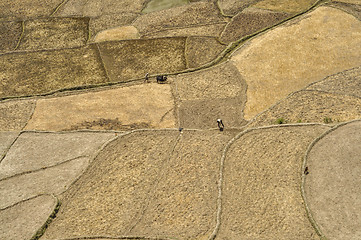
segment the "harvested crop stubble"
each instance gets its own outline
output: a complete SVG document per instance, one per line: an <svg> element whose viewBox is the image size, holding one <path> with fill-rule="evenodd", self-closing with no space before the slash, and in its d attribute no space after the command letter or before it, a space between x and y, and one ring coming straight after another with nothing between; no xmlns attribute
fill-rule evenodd
<svg viewBox="0 0 361 240"><path fill-rule="evenodd" d="M31 239L34 234L39 230L46 221L53 211L57 203L57 199L52 196L48 195L41 195L34 198L25 201L4 210L0 210L0 224L1 228L0 235L0 239L13 240Z"/></svg>
<svg viewBox="0 0 361 240"><path fill-rule="evenodd" d="M113 41L120 40L139 39L140 37L138 30L133 26L120 26L122 27L118 27L110 29L105 30L98 33L94 39L95 43L96 42Z"/></svg>
<svg viewBox="0 0 361 240"><path fill-rule="evenodd" d="M226 239L233 240L244 239L248 240L255 239L320 239L308 219L300 192L302 157L310 142L329 128L322 126L291 126L287 127L252 130L242 136L232 144L225 158L222 204L221 226L216 239Z"/></svg>
<svg viewBox="0 0 361 240"><path fill-rule="evenodd" d="M361 149L361 121L356 121L340 127L326 135L313 146L307 156L307 165L309 169L309 173L305 178L305 195L311 213L322 233L330 240L343 239L361 239L361 224L360 220L361 216L361 191L360 187L361 183L361 167L360 163Z"/></svg>
<svg viewBox="0 0 361 240"><path fill-rule="evenodd" d="M24 200L37 196L40 194L53 194L58 195L66 191L73 181L77 179L89 165L89 157L81 157L58 165L54 167L47 168L45 169L8 178L4 180L0 180L0 209L2 209Z"/></svg>
<svg viewBox="0 0 361 240"><path fill-rule="evenodd" d="M303 122L301 123L313 122L324 123L328 117L330 122L343 122L361 118L361 99L351 96L339 95L315 91L299 91L283 100L276 105L270 108L260 115L256 117L250 126L259 126L276 124L277 120L281 118L285 119L287 123L292 123Z"/></svg>
<svg viewBox="0 0 361 240"><path fill-rule="evenodd" d="M327 7L319 7L314 11L304 16L289 23L274 29L254 39L249 43L233 54L232 60L246 81L248 86L247 93L247 101L245 109L245 118L250 119L256 115L292 92L304 88L310 83L335 73L358 66L361 64L361 22L352 16L340 10Z"/></svg>
<svg viewBox="0 0 361 240"><path fill-rule="evenodd" d="M189 69L190 68L194 68L199 67L214 60L226 47L226 46L221 44L216 38L204 37L190 37L187 39L186 50L186 56Z"/></svg>
<svg viewBox="0 0 361 240"><path fill-rule="evenodd" d="M0 21L0 37L1 35L0 42L0 53L4 53L5 52L14 50L20 38L22 31L22 23L19 21Z"/></svg>
<svg viewBox="0 0 361 240"><path fill-rule="evenodd" d="M85 18L44 18L40 19L28 20L24 22L24 33L18 48L20 50L31 50L52 49L56 49L76 47L85 46L88 36L88 25L89 19Z"/></svg>
<svg viewBox="0 0 361 240"><path fill-rule="evenodd" d="M0 132L0 161L2 161L2 156L6 153L8 149L16 138L18 137L19 133L20 132Z"/></svg>
<svg viewBox="0 0 361 240"><path fill-rule="evenodd" d="M51 15L58 5L64 1L62 0L0 0L0 18L13 19L24 19L40 17L46 17Z"/></svg>
<svg viewBox="0 0 361 240"><path fill-rule="evenodd" d="M0 102L0 131L15 131L22 130L25 126L30 118L35 107L35 100L11 100L13 101Z"/></svg>
<svg viewBox="0 0 361 240"><path fill-rule="evenodd" d="M132 40L113 42L104 42L98 44L105 67L109 76L112 81L124 81L137 78L143 78L146 73L154 74L155 73L168 73L180 71L186 69L184 51L186 38L182 37L177 38L165 38L141 40Z"/></svg>
<svg viewBox="0 0 361 240"><path fill-rule="evenodd" d="M234 133L230 132L208 131L184 131L174 149L172 149L180 132L174 131L149 131L135 133L120 138L108 145L100 154L88 170L65 196L61 210L53 223L45 234L43 239L66 238L81 236L138 236L190 239L206 239L209 235L215 224L216 203L219 160L222 150Z"/></svg>
<svg viewBox="0 0 361 240"><path fill-rule="evenodd" d="M197 25L202 25L220 23L224 23L225 21L217 8L214 3L202 2L195 2L182 6L178 7L142 15L132 24L140 31L141 35L145 35L152 32L169 29L183 27L193 27Z"/></svg>
<svg viewBox="0 0 361 240"><path fill-rule="evenodd" d="M290 14L269 11L252 8L248 8L233 17L231 21L226 27L220 38L220 42L229 43L235 41L241 38L254 33L267 27L270 27L283 20L287 18Z"/></svg>
<svg viewBox="0 0 361 240"><path fill-rule="evenodd" d="M0 179L25 172L32 171L47 167L56 165L69 160L78 158L82 156L92 156L100 147L104 143L114 137L113 133L80 132L78 133L38 133L26 132L21 134L14 144L13 144L0 164Z"/></svg>
<svg viewBox="0 0 361 240"><path fill-rule="evenodd" d="M271 10L280 12L295 13L301 12L306 10L314 4L317 0L263 0L252 6L255 7Z"/></svg>
<svg viewBox="0 0 361 240"><path fill-rule="evenodd" d="M233 16L247 8L253 4L257 3L258 2L262 0L241 0L243 1L235 0L219 0L218 3L220 7L226 15L231 15Z"/></svg>
<svg viewBox="0 0 361 240"><path fill-rule="evenodd" d="M329 6L337 8L342 10L348 13L353 15L354 16L359 20L361 21L361 3L359 4L353 3L355 4L343 2L330 2L325 6Z"/></svg>
<svg viewBox="0 0 361 240"><path fill-rule="evenodd" d="M0 83L0 97L19 96L39 94L44 94L66 88L71 88L80 86L105 83L109 81L101 64L101 61L95 45L89 45L81 48L44 51L15 53L0 55Z"/></svg>
<svg viewBox="0 0 361 240"><path fill-rule="evenodd" d="M91 92L75 95L38 100L37 106L35 110L32 118L26 126L26 130L49 130L54 131L83 129L126 130L130 130L136 128L171 128L175 126L174 107L174 102L169 84L160 84L153 83L105 90L97 92Z"/></svg>

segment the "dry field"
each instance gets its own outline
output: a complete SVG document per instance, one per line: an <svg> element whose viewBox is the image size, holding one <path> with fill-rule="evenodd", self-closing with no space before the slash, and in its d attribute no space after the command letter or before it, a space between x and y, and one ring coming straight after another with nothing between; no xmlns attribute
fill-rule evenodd
<svg viewBox="0 0 361 240"><path fill-rule="evenodd" d="M172 240L264 240L339 240L360 238L361 218L360 164L361 96L361 2L357 0L241 0L101 0L1 0L0 5L0 240L107 240L111 239ZM168 75L165 82L155 81L158 75ZM218 119L222 120L225 129L219 129Z"/></svg>

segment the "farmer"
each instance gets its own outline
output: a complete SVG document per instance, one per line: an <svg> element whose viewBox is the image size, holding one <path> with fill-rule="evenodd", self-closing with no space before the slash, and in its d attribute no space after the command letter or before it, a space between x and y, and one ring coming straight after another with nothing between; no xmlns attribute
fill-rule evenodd
<svg viewBox="0 0 361 240"><path fill-rule="evenodd" d="M145 82L148 82L149 77L149 73L146 73L145 78Z"/></svg>
<svg viewBox="0 0 361 240"><path fill-rule="evenodd" d="M217 119L217 123L220 130L221 131L223 131L224 127L224 125L221 119Z"/></svg>

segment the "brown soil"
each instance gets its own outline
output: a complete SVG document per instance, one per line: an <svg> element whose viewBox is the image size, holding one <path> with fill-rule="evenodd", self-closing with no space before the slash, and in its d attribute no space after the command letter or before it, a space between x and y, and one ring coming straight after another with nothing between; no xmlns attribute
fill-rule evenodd
<svg viewBox="0 0 361 240"><path fill-rule="evenodd" d="M306 88L310 90L315 90L338 94L342 95L346 95L353 96L361 98L361 91L360 93L361 85L361 67L357 67L328 77L321 81L317 82Z"/></svg>
<svg viewBox="0 0 361 240"><path fill-rule="evenodd" d="M216 239L248 239L319 239L308 219L300 192L302 157L308 146L312 140L328 129L324 126L294 126L288 127L254 130L247 133L234 142L227 153L225 161L222 203L222 210L220 230Z"/></svg>
<svg viewBox="0 0 361 240"><path fill-rule="evenodd" d="M99 148L107 141L114 137L114 133L84 133L68 133L64 134L60 133L22 133L15 143L12 146L0 164L0 179L25 172L32 171L47 167L56 165L69 160L81 157L94 155Z"/></svg>
<svg viewBox="0 0 361 240"><path fill-rule="evenodd" d="M31 100L23 100L19 101L14 101L0 102L0 131L18 131L23 129L30 118L35 107L35 101Z"/></svg>
<svg viewBox="0 0 361 240"><path fill-rule="evenodd" d="M360 158L361 154L361 122L357 121L338 128L325 136L314 145L307 156L307 165L309 169L309 173L306 177L305 182L305 193L308 205L313 217L316 221L318 226L323 234L330 240L341 239L361 239L361 224L360 220L361 216L361 193L360 189L361 181L360 177L361 175Z"/></svg>
<svg viewBox="0 0 361 240"><path fill-rule="evenodd" d="M89 157L82 157L71 161L46 169L12 177L4 180L0 180L0 209L2 209L24 200L34 197L40 194L53 194L57 195L67 190L74 180L80 176L89 164Z"/></svg>
<svg viewBox="0 0 361 240"><path fill-rule="evenodd" d="M317 0L263 0L252 6L256 7L280 12L294 13L301 12L306 10L314 4Z"/></svg>
<svg viewBox="0 0 361 240"><path fill-rule="evenodd" d="M51 15L59 4L63 2L63 0L1 0L0 5L0 18L13 19L24 19L38 17L46 17Z"/></svg>
<svg viewBox="0 0 361 240"><path fill-rule="evenodd" d="M141 34L142 35L153 32L163 30L170 29L178 27L193 27L196 25L200 25L220 23L226 22L215 5L216 4L205 2L195 2L197 3L192 3L178 7L142 15L134 22L134 26L138 29Z"/></svg>
<svg viewBox="0 0 361 240"><path fill-rule="evenodd" d="M0 81L3 83L0 86L0 97L32 95L48 93L60 89L108 82L105 73L101 64L99 55L95 46L91 45L86 47L70 49L48 51L30 52L16 53L0 55Z"/></svg>
<svg viewBox="0 0 361 240"><path fill-rule="evenodd" d="M35 198L20 203L5 210L0 210L0 224L1 228L0 235L0 239L12 240L27 239L31 239L38 230L46 221L53 211L58 201L53 197L49 195L42 195Z"/></svg>
<svg viewBox="0 0 361 240"><path fill-rule="evenodd" d="M277 124L277 119L284 119L286 123L295 123L299 122L306 123L311 123L315 122L320 123L334 123L347 121L361 118L361 98L358 98L350 96L339 95L315 91L300 91L288 97L255 118L255 119L251 126L260 126Z"/></svg>
<svg viewBox="0 0 361 240"><path fill-rule="evenodd" d="M190 68L194 68L199 67L214 60L226 47L225 45L220 44L218 40L216 38L198 37L189 37L187 40L186 49L186 53L185 53L189 69Z"/></svg>
<svg viewBox="0 0 361 240"><path fill-rule="evenodd" d="M171 128L175 126L174 107L174 102L169 84L162 84L150 83L136 86L118 88L96 92L91 92L75 95L38 100L36 108L32 118L27 125L25 129L30 130L37 130L54 131L84 129L123 130L128 130L136 128Z"/></svg>
<svg viewBox="0 0 361 240"><path fill-rule="evenodd" d="M109 42L99 43L99 47L106 69L111 81L123 81L136 78L143 78L147 72L151 74L177 72L186 68L185 63L184 51L186 38L159 38L161 39L137 40L133 40L114 42Z"/></svg>
<svg viewBox="0 0 361 240"><path fill-rule="evenodd" d="M243 1L235 0L218 0L218 3L221 9L223 10L224 14L233 16L247 8L253 4L254 4L258 2L262 0L241 0Z"/></svg>
<svg viewBox="0 0 361 240"><path fill-rule="evenodd" d="M225 43L229 43L240 39L245 36L250 35L267 27L270 27L276 24L290 16L289 14L273 12L270 11L260 10L253 8L248 8L238 14L232 18L232 20L226 27L220 38L221 41Z"/></svg>
<svg viewBox="0 0 361 240"><path fill-rule="evenodd" d="M226 25L226 23L218 23L214 24L211 24L200 26L177 28L162 30L144 34L143 33L142 38L149 38L168 37L177 37L184 36L213 37L217 37L221 34L223 30Z"/></svg>
<svg viewBox="0 0 361 240"><path fill-rule="evenodd" d="M162 131L148 132L135 133L122 137L108 145L96 159L88 170L67 194L63 200L63 206L53 223L45 234L43 239L65 238L81 236L139 236L173 238L190 239L206 239L214 227L215 223L218 170L221 151L232 135L215 131L200 132L186 131L180 136L177 145L172 149L179 134L177 131L168 132Z"/></svg>
<svg viewBox="0 0 361 240"><path fill-rule="evenodd" d="M20 38L22 31L22 22L0 21L0 37L1 35L0 42L0 53L1 53L14 50Z"/></svg>
<svg viewBox="0 0 361 240"><path fill-rule="evenodd" d="M83 18L46 18L42 19L30 20L24 22L24 34L18 48L20 50L54 49L77 47L84 46L87 40L88 36L88 25L89 19Z"/></svg>
<svg viewBox="0 0 361 240"><path fill-rule="evenodd" d="M310 83L321 79L332 74L352 68L360 65L361 59L361 22L356 19L352 16L342 11L327 7L320 7L299 20L279 27L268 32L261 36L256 38L233 55L232 60L248 84L247 95L247 103L245 109L245 118L250 119L256 115L292 92L304 88ZM327 21L323 20L327 17Z"/></svg>

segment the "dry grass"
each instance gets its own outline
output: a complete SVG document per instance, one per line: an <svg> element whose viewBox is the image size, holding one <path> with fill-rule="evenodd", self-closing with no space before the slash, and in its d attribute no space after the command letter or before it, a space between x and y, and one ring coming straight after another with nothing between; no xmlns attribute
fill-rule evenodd
<svg viewBox="0 0 361 240"><path fill-rule="evenodd" d="M191 239L206 239L214 227L215 221L218 172L221 151L233 134L221 133L217 131L198 132L184 131L173 151L173 147L179 133L175 131L170 132L158 131L135 133L122 137L108 145L95 160L89 169L65 196L61 210L53 223L45 234L44 239L63 238L81 236L140 236Z"/></svg>
<svg viewBox="0 0 361 240"><path fill-rule="evenodd" d="M133 40L114 42L109 42L99 43L99 47L106 69L111 81L124 81L136 78L143 78L147 72L151 74L151 75L159 73L170 73L186 69L184 51L186 38L181 37L182 38L166 38L142 40Z"/></svg>
<svg viewBox="0 0 361 240"><path fill-rule="evenodd" d="M88 37L88 23L89 19L83 18L46 18L42 19L38 19L25 21L24 26L25 30L22 39L18 48L20 50L54 49L77 47L83 46L86 42Z"/></svg>
<svg viewBox="0 0 361 240"><path fill-rule="evenodd" d="M288 123L295 123L299 122L306 123L310 123L315 122L320 123L324 123L326 118L330 118L332 122L343 122L355 119L361 118L361 99L356 97L337 95L314 91L301 91L287 98L265 112L258 116L251 126L255 126L272 125L276 123L278 118L283 118Z"/></svg>
<svg viewBox="0 0 361 240"><path fill-rule="evenodd" d="M30 118L32 113L35 106L35 101L31 100L23 100L21 101L16 101L0 102L0 131L18 131L23 129Z"/></svg>
<svg viewBox="0 0 361 240"><path fill-rule="evenodd" d="M305 184L305 193L309 208L321 231L328 239L361 239L361 223L359 220L361 216L361 193L360 189L361 181L359 177L361 174L360 160L361 150L361 122L357 121L338 128L325 136L314 145L307 156L307 165L309 169L309 173L306 177Z"/></svg>
<svg viewBox="0 0 361 240"><path fill-rule="evenodd" d="M175 120L173 111L174 105L174 101L171 94L170 85L154 83L107 90L96 92L92 92L75 95L38 100L36 108L32 118L26 127L27 130L50 130L54 131L67 130L84 129L129 130L129 128L170 128L175 126Z"/></svg>
<svg viewBox="0 0 361 240"><path fill-rule="evenodd" d="M186 52L186 56L189 69L190 68L194 68L199 67L214 60L226 47L225 45L220 44L218 40L216 38L198 37L190 37L187 39Z"/></svg>
<svg viewBox="0 0 361 240"><path fill-rule="evenodd" d="M280 13L268 11L259 10L254 8L249 8L234 16L232 20L226 27L220 38L221 42L229 43L237 40L248 35L255 33L260 30L274 25L288 17L289 15L284 13Z"/></svg>
<svg viewBox="0 0 361 240"><path fill-rule="evenodd" d="M249 119L286 96L290 93L303 88L310 83L321 79L332 74L360 65L361 59L361 22L342 11L326 7L319 7L313 12L298 20L268 32L261 36L253 40L233 55L232 60L248 84L247 97L247 103L245 109L245 118Z"/></svg>
<svg viewBox="0 0 361 240"><path fill-rule="evenodd" d="M53 197L49 195L42 195L35 198L20 203L5 210L0 211L0 223L2 231L0 233L0 239L13 240L26 239L30 239L44 223L48 218L53 211L58 201Z"/></svg>
<svg viewBox="0 0 361 240"><path fill-rule="evenodd" d="M222 210L220 231L217 235L217 239L227 239L231 240L242 239L319 239L308 219L300 192L300 185L302 157L309 143L329 128L322 126L299 126L297 127L290 127L263 129L250 131L234 142L226 156L225 163L222 202Z"/></svg>
<svg viewBox="0 0 361 240"><path fill-rule="evenodd" d="M0 55L0 81L3 83L0 86L0 97L32 95L37 94L42 94L52 92L59 89L68 88L72 88L80 86L104 83L108 81L100 61L96 46L92 45L86 47L70 49L47 51L14 53L10 54Z"/></svg>
<svg viewBox="0 0 361 240"><path fill-rule="evenodd" d="M95 42L111 41L120 40L137 39L141 38L140 37L138 30L133 26L121 26L123 27L118 27L102 31L98 33L94 39Z"/></svg>
<svg viewBox="0 0 361 240"><path fill-rule="evenodd" d="M256 7L280 12L294 13L301 12L306 10L314 4L317 0L263 0L252 6Z"/></svg>
<svg viewBox="0 0 361 240"><path fill-rule="evenodd" d="M0 21L0 37L1 35L0 42L0 53L1 53L14 50L20 38L22 31L22 24L21 22L11 21Z"/></svg>

